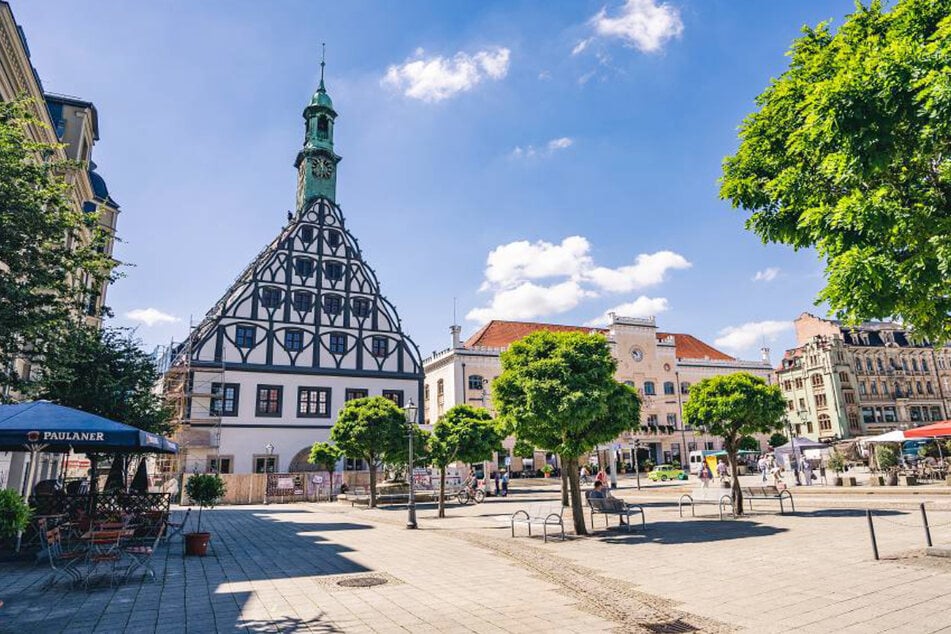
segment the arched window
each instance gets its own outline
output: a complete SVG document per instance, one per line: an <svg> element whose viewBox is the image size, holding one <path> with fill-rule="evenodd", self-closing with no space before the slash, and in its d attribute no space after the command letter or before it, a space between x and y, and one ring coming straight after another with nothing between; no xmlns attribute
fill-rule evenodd
<svg viewBox="0 0 951 634"><path fill-rule="evenodd" d="M878 357L876 360L877 366L879 373L884 373L884 366L882 358Z"/></svg>
<svg viewBox="0 0 951 634"><path fill-rule="evenodd" d="M921 361L921 367L923 372L929 372L929 370L927 360L923 359Z"/></svg>
<svg viewBox="0 0 951 634"><path fill-rule="evenodd" d="M856 358L855 365L856 373L859 374L863 373L863 367L861 359Z"/></svg>
<svg viewBox="0 0 951 634"><path fill-rule="evenodd" d="M424 401L429 401L430 397L430 386L429 384L425 384L424 389Z"/></svg>
<svg viewBox="0 0 951 634"><path fill-rule="evenodd" d="M644 384L644 395L654 395L656 394L655 390L655 386L654 382L650 381L646 381Z"/></svg>
<svg viewBox="0 0 951 634"><path fill-rule="evenodd" d="M917 359L912 358L912 367L914 372L918 372L919 368Z"/></svg>
<svg viewBox="0 0 951 634"><path fill-rule="evenodd" d="M868 373L872 373L873 371L873 363L871 358L870 357L866 357L865 362L866 360L866 368Z"/></svg>
<svg viewBox="0 0 951 634"><path fill-rule="evenodd" d="M819 427L820 431L831 431L832 427L830 417L826 414L820 414L818 417Z"/></svg>
<svg viewBox="0 0 951 634"><path fill-rule="evenodd" d="M468 378L468 389L473 390L481 390L483 387L484 378L480 375L470 375Z"/></svg>
<svg viewBox="0 0 951 634"><path fill-rule="evenodd" d="M437 382L437 397L443 397L444 395L444 380L440 378Z"/></svg>
<svg viewBox="0 0 951 634"><path fill-rule="evenodd" d="M664 382L663 386L665 395L671 395L675 394L675 386L673 382Z"/></svg>

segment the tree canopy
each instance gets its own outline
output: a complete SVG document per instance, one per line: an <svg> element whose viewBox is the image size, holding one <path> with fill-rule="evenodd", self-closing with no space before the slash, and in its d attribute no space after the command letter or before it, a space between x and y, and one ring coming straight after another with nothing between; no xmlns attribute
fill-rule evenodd
<svg viewBox="0 0 951 634"><path fill-rule="evenodd" d="M377 468L387 455L400 452L406 437L406 425L404 411L392 401L381 396L350 400L341 408L337 421L331 430L331 439L349 458L360 458L367 461L370 473L370 506L376 506L376 476Z"/></svg>
<svg viewBox="0 0 951 634"><path fill-rule="evenodd" d="M308 462L315 465L320 469L332 472L343 453L337 446L326 442L315 442L312 446L308 459Z"/></svg>
<svg viewBox="0 0 951 634"><path fill-rule="evenodd" d="M691 386L689 397L683 406L685 423L707 434L722 438L728 455L732 474L732 492L736 514L743 514L743 502L738 479L737 456L743 436L759 433L769 433L782 427L786 405L779 386L766 384L764 380L749 373L739 372L731 374L705 378Z"/></svg>
<svg viewBox="0 0 951 634"><path fill-rule="evenodd" d="M816 299L827 303L840 319L853 323L868 319L896 318L911 326L919 337L945 342L951 337L951 121L951 0L898 0L888 12L880 0L858 5L835 32L827 22L803 30L803 35L791 45L789 68L756 98L757 109L741 125L739 150L724 161L720 195L750 213L745 225L765 242L787 243L797 249L815 247L826 266L827 283Z"/></svg>
<svg viewBox="0 0 951 634"><path fill-rule="evenodd" d="M575 529L578 534L586 534L578 475L578 457L602 443L610 442L623 432L639 426L640 400L635 389L615 381L616 362L610 352L606 338L599 334L538 331L512 344L501 356L502 373L493 381L493 398L499 417L518 439L560 455L563 468L568 471L572 511Z"/></svg>
<svg viewBox="0 0 951 634"><path fill-rule="evenodd" d="M171 432L171 410L154 388L160 376L152 357L139 348L140 342L133 338L128 330L112 328L100 329L90 326L75 325L73 330L49 347L36 381L29 389L37 397L106 417L153 433L166 435Z"/></svg>
<svg viewBox="0 0 951 634"><path fill-rule="evenodd" d="M438 517L445 517L444 504L446 468L456 461L471 463L489 459L494 451L500 448L504 433L486 409L461 404L451 407L435 424L429 442L431 460L440 470L440 492L438 504Z"/></svg>
<svg viewBox="0 0 951 634"><path fill-rule="evenodd" d="M81 319L89 299L83 282L88 279L94 288L108 280L113 263L101 250L105 237L98 224L98 213L83 212L71 199L67 177L82 166L57 158L59 146L32 141L26 128L45 125L33 114L33 102L25 98L0 103L0 384L9 385L18 391L24 389L27 377L16 376L13 360L19 358L31 361L43 358L52 344Z"/></svg>

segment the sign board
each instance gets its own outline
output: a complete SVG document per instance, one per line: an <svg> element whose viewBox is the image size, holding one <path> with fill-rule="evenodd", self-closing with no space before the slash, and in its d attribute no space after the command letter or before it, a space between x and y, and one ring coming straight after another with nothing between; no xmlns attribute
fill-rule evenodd
<svg viewBox="0 0 951 634"><path fill-rule="evenodd" d="M324 479L323 476L318 475L314 475L316 476L313 476L312 481L313 483L318 485L323 483Z"/></svg>
<svg viewBox="0 0 951 634"><path fill-rule="evenodd" d="M507 456L504 459L504 463L506 467L511 466L511 456Z"/></svg>

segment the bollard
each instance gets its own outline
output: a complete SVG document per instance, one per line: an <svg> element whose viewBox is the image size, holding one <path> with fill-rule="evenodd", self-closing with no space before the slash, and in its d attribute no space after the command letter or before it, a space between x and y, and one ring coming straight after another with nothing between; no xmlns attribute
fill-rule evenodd
<svg viewBox="0 0 951 634"><path fill-rule="evenodd" d="M920 504L920 509L922 517L924 530L925 531L926 543L929 548L933 546L931 534L924 502Z"/></svg>
<svg viewBox="0 0 951 634"><path fill-rule="evenodd" d="M872 510L867 510L866 512L872 547L875 561L879 560L879 555L875 533L874 528L872 517Z"/></svg>

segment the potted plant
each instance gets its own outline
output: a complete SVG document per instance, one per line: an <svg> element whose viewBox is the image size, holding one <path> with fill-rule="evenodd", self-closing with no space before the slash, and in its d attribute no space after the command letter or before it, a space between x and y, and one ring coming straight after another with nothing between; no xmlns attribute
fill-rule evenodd
<svg viewBox="0 0 951 634"><path fill-rule="evenodd" d="M9 489L0 489L0 540L11 539L15 538L27 528L32 512L29 506L16 491Z"/></svg>
<svg viewBox="0 0 951 634"><path fill-rule="evenodd" d="M190 477L185 486L185 492L190 499L199 505L199 510L197 528L195 532L185 534L185 545L186 555L205 556L211 536L209 532L201 532L201 518L203 507L213 508L225 494L226 488L223 480L216 474L195 474Z"/></svg>
<svg viewBox="0 0 951 634"><path fill-rule="evenodd" d="M835 486L843 486L843 479L841 475L845 468L846 464L844 455L836 450L832 450L827 460L827 466L836 474L833 481Z"/></svg>
<svg viewBox="0 0 951 634"><path fill-rule="evenodd" d="M876 447L875 452L876 460L880 469L886 472L887 475L885 481L890 486L896 486L898 483L898 474L897 469L898 461L897 452L892 446L883 444Z"/></svg>
<svg viewBox="0 0 951 634"><path fill-rule="evenodd" d="M550 478L554 470L551 464L546 463L541 470L545 478Z"/></svg>

